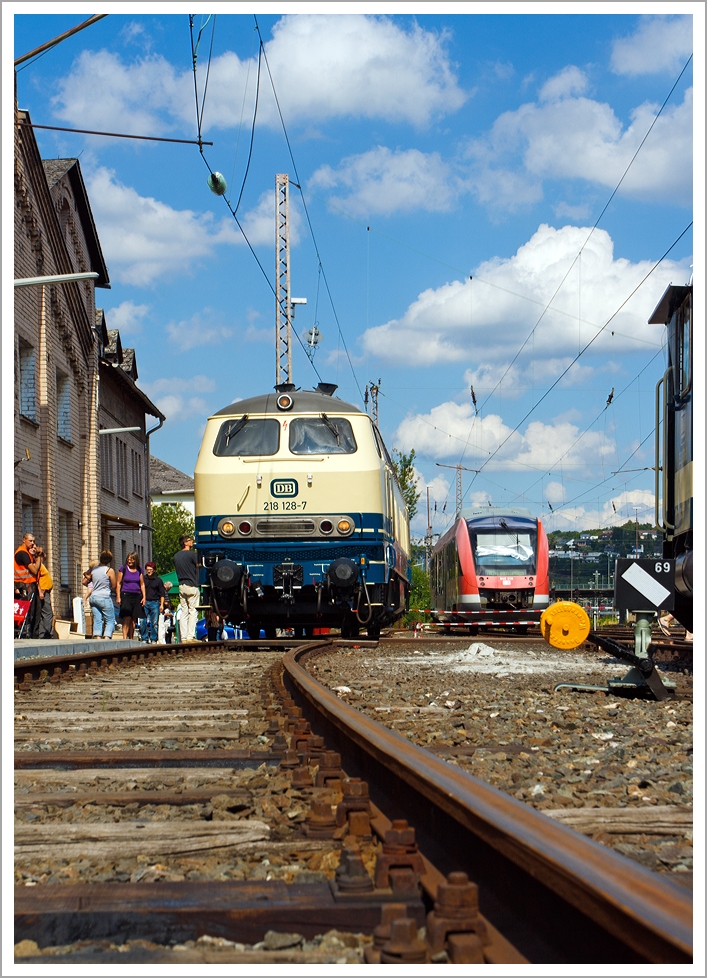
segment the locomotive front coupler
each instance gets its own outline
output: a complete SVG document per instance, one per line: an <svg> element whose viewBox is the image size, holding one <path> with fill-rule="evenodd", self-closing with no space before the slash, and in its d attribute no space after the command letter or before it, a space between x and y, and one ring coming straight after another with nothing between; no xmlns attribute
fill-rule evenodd
<svg viewBox="0 0 707 978"><path fill-rule="evenodd" d="M276 591L281 591L280 599L284 604L293 605L295 602L295 590L300 590L303 585L303 566L287 562L273 567L273 582Z"/></svg>

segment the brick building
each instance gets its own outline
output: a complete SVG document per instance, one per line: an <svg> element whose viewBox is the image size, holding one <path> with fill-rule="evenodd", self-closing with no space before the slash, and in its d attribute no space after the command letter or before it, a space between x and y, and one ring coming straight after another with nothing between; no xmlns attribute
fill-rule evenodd
<svg viewBox="0 0 707 978"><path fill-rule="evenodd" d="M121 566L130 551L137 550L141 565L152 556L150 528L150 465L149 435L163 425L164 415L137 386L138 373L135 350L122 347L119 331L106 328L106 321L102 310L97 310L96 322L101 344L99 424L101 500L101 544L115 555L115 567ZM158 422L149 430L146 425L146 414L156 418ZM114 430L130 428L139 430Z"/></svg>
<svg viewBox="0 0 707 978"><path fill-rule="evenodd" d="M72 598L81 594L81 572L111 538L111 518L131 532L118 537L116 556L120 559L122 540L128 545L146 537L139 524L149 525L149 445L145 414L163 417L136 385L137 374L134 351L122 351L119 361L111 358L111 339L102 313L95 308L94 288L111 288L78 159L41 160L28 112L17 111L14 150L14 269L16 279L89 271L98 273L97 280L15 287L14 344L14 546L29 529L45 547L54 584L53 605L56 616L69 616ZM113 494L102 486L101 461L107 464L112 451L117 459L120 485ZM101 427L136 427L120 443L98 433ZM111 440L101 449L102 438Z"/></svg>
<svg viewBox="0 0 707 978"><path fill-rule="evenodd" d="M54 611L60 615L67 615L72 597L80 591L81 570L100 544L97 400L98 396L98 349L95 339L94 289L111 287L77 159L42 161L29 121L29 114L19 111L15 131L14 181L15 187L14 230L15 277L22 278L86 271L98 272L97 280L15 288L15 419L14 520L15 542L29 529L45 547L54 582Z"/></svg>

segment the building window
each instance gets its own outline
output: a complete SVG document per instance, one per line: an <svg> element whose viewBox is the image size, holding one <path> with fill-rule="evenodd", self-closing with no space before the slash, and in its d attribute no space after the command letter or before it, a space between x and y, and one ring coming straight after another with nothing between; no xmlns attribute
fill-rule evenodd
<svg viewBox="0 0 707 978"><path fill-rule="evenodd" d="M69 379L67 375L57 371L57 427L58 437L69 442L71 441L71 393Z"/></svg>
<svg viewBox="0 0 707 978"><path fill-rule="evenodd" d="M143 481L142 454L131 449L132 459L132 484L133 494L140 497L143 497Z"/></svg>
<svg viewBox="0 0 707 978"><path fill-rule="evenodd" d="M60 587L69 589L70 579L69 525L70 515L60 511L59 518L59 555Z"/></svg>
<svg viewBox="0 0 707 978"><path fill-rule="evenodd" d="M116 549L115 551L115 535L109 535L109 541L108 548L112 555L115 560Z"/></svg>
<svg viewBox="0 0 707 978"><path fill-rule="evenodd" d="M120 439L116 439L116 464L117 486L117 494L120 498L128 500L128 476L127 453L127 444Z"/></svg>
<svg viewBox="0 0 707 978"><path fill-rule="evenodd" d="M124 566L126 564L127 552L127 543L123 538L121 541L121 566Z"/></svg>
<svg viewBox="0 0 707 978"><path fill-rule="evenodd" d="M29 533L35 534L36 530L36 503L32 502L22 502L22 534Z"/></svg>
<svg viewBox="0 0 707 978"><path fill-rule="evenodd" d="M20 414L31 421L36 422L35 383L35 352L33 347L20 340L19 347L19 406Z"/></svg>
<svg viewBox="0 0 707 978"><path fill-rule="evenodd" d="M111 492L115 491L114 463L113 450L113 435L103 435L99 437L100 441L101 463L101 484L103 488Z"/></svg>

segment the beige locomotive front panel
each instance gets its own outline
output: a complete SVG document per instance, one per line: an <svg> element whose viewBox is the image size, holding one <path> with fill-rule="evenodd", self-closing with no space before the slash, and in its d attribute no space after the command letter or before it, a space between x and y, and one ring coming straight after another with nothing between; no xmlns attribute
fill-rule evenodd
<svg viewBox="0 0 707 978"><path fill-rule="evenodd" d="M238 420L237 410L230 419L222 415L209 419L195 469L195 507L197 517L230 517L235 523L248 518L254 526L265 525L269 516L273 533L280 524L283 535L308 536L309 518L322 515L383 514L387 522L386 531L398 541L404 552L409 552L409 529L401 494L383 458L379 455L370 419L362 413L352 415L333 410L332 417L346 419L351 426L357 449L350 453L296 455L289 450L288 431L294 420L318 415L250 415L251 419L275 417L281 428L277 453L265 456L221 456L214 454L214 446L224 423ZM199 535L210 539L211 533L202 529ZM256 536L270 536L266 528ZM361 531L372 529L362 525ZM333 537L339 536L335 526Z"/></svg>

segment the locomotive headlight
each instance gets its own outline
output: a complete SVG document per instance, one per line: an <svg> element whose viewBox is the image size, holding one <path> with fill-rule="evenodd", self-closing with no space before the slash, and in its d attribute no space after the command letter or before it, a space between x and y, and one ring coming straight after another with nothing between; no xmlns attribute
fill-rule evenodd
<svg viewBox="0 0 707 978"><path fill-rule="evenodd" d="M235 527L234 522L228 519L224 519L219 523L218 530L221 535L226 536L232 536L235 531Z"/></svg>
<svg viewBox="0 0 707 978"><path fill-rule="evenodd" d="M325 534L331 533L333 529L333 525L332 521L327 519L322 519L319 524L320 531Z"/></svg>
<svg viewBox="0 0 707 978"><path fill-rule="evenodd" d="M252 531L252 525L249 521L245 520L238 523L238 530L241 535L249 535Z"/></svg>
<svg viewBox="0 0 707 978"><path fill-rule="evenodd" d="M293 398L288 394L284 393L279 395L276 401L278 409L285 411L291 409L293 405Z"/></svg>
<svg viewBox="0 0 707 978"><path fill-rule="evenodd" d="M338 521L337 525L337 529L340 534L345 535L350 534L353 529L353 524L351 520L345 518Z"/></svg>

